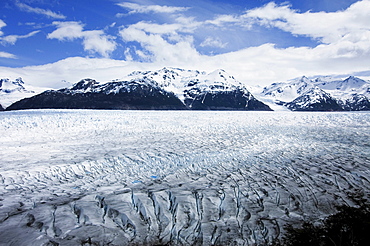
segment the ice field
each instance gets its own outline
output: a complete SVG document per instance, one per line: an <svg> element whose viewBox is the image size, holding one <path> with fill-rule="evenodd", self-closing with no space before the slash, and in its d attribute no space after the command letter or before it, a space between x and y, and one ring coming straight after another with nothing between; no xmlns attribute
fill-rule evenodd
<svg viewBox="0 0 370 246"><path fill-rule="evenodd" d="M0 113L0 245L231 245L266 245L282 233L284 224L309 220L316 221L336 211L335 205L355 205L355 200L361 196L370 199L370 112L354 113L243 112L227 111L121 111L87 110L27 110Z"/></svg>

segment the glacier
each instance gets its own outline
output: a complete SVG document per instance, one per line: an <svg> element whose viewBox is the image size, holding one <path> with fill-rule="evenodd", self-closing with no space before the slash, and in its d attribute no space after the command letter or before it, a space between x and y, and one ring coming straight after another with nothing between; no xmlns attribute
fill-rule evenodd
<svg viewBox="0 0 370 246"><path fill-rule="evenodd" d="M357 197L369 200L370 192L370 112L312 112L190 111L127 111L105 110L23 110L0 113L0 137L2 145L0 152L0 245L254 245L267 245L284 233L284 225L297 223L307 220L318 222L326 216L336 212L335 205L355 206Z"/></svg>

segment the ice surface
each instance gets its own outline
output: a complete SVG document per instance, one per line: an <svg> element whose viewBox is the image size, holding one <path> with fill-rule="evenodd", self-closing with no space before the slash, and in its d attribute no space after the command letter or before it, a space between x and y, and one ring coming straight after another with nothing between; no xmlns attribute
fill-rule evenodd
<svg viewBox="0 0 370 246"><path fill-rule="evenodd" d="M361 193L369 200L370 180L370 113L326 113L191 111L120 111L86 110L27 110L25 111L1 112L0 117L0 237L0 245L146 245L164 244L181 245L264 245L280 235L285 223L293 223L307 219L318 220L335 211L335 205L343 204L354 205L353 197Z"/></svg>

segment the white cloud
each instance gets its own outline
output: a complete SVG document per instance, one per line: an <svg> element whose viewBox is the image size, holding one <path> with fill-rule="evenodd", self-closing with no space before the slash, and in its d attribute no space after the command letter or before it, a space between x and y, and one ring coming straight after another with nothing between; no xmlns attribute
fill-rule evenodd
<svg viewBox="0 0 370 246"><path fill-rule="evenodd" d="M85 78L91 78L101 82L106 82L110 80L122 78L124 77L133 71L138 70L144 70L148 68L154 68L149 64L145 64L133 62L128 62L103 58L94 58L70 57L54 63L36 66L29 66L20 68L2 67L0 65L0 77L11 78L15 78L22 77L23 79L28 85L52 88L56 89L68 86L68 84L77 82Z"/></svg>
<svg viewBox="0 0 370 246"><path fill-rule="evenodd" d="M86 51L99 53L100 54L104 57L109 57L110 53L114 51L115 50L117 45L115 41L113 41L113 37L104 34L104 32L100 30L95 30L91 31L84 31L83 34L83 42L84 48Z"/></svg>
<svg viewBox="0 0 370 246"><path fill-rule="evenodd" d="M171 43L159 34L157 33L148 33L141 29L137 28L134 25L120 31L121 37L127 42L134 41L139 42L144 49L150 53L149 55L144 53L138 53L136 54L147 60L155 62L159 62L158 61L171 63L172 62L176 62L179 60L186 62L192 62L192 58L193 59L198 56L198 52L196 50L193 46L193 38L190 36L181 36L175 33L171 38Z"/></svg>
<svg viewBox="0 0 370 246"><path fill-rule="evenodd" d="M134 60L133 59L132 56L130 52L131 52L130 48L126 48L124 52L125 58L125 60L130 62Z"/></svg>
<svg viewBox="0 0 370 246"><path fill-rule="evenodd" d="M0 43L4 45L9 44L14 45L17 41L18 39L22 39L31 37L40 32L41 31L34 31L24 35L12 35L4 36L0 37Z"/></svg>
<svg viewBox="0 0 370 246"><path fill-rule="evenodd" d="M162 6L160 5L142 5L134 3L126 2L121 2L123 3L118 3L117 5L123 8L130 10L128 14L145 13L143 14L152 13L163 13L170 14L172 13L185 11L189 9L190 8L184 7Z"/></svg>
<svg viewBox="0 0 370 246"><path fill-rule="evenodd" d="M138 42L145 50L132 49L141 60L146 61L158 61L167 62L176 61L179 59L189 62L198 55L198 52L193 45L194 37L190 35L199 27L203 24L194 20L196 19L189 17L179 16L175 18L173 23L167 24L160 24L142 21L127 27L121 27L120 35L125 42Z"/></svg>
<svg viewBox="0 0 370 246"><path fill-rule="evenodd" d="M225 48L227 45L227 43L223 43L219 38L208 37L199 45L202 47L206 47L206 46L210 47Z"/></svg>
<svg viewBox="0 0 370 246"><path fill-rule="evenodd" d="M189 20L179 19L184 22L183 23L179 22L168 24L158 24L150 22L141 21L135 24L130 25L129 28L131 29L135 29L143 31L147 33L158 34L162 35L167 34L177 34L178 32L187 33L192 33L200 24L200 23Z"/></svg>
<svg viewBox="0 0 370 246"><path fill-rule="evenodd" d="M47 37L50 39L57 39L61 41L69 41L80 38L83 38L83 29L84 25L83 24L79 22L72 21L64 22L56 21L52 23L58 28L51 33L49 33Z"/></svg>
<svg viewBox="0 0 370 246"><path fill-rule="evenodd" d="M61 22L57 21L52 23L58 28L56 30L48 34L47 38L52 39L57 39L61 41L72 41L76 39L82 39L82 43L85 51L92 53L97 53L104 57L108 57L116 48L118 44L114 41L114 37L107 35L101 30L96 30L84 31L83 29L84 25L82 23L78 22L71 21L67 22Z"/></svg>
<svg viewBox="0 0 370 246"><path fill-rule="evenodd" d="M2 33L1 29L6 26L6 23L2 20L0 19L0 36L4 35L3 34L3 31Z"/></svg>
<svg viewBox="0 0 370 246"><path fill-rule="evenodd" d="M28 5L23 3L17 2L16 4L20 10L31 13L34 13L43 15L49 18L56 19L66 19L66 16L59 14L47 9L44 9L32 7Z"/></svg>
<svg viewBox="0 0 370 246"><path fill-rule="evenodd" d="M220 15L215 18L214 19L205 21L205 23L214 25L219 26L224 26L225 24L234 23L240 23L244 21L238 16L232 15Z"/></svg>
<svg viewBox="0 0 370 246"><path fill-rule="evenodd" d="M355 3L345 10L334 12L310 12L300 13L296 10L292 9L290 5L278 5L272 2L260 8L258 8L247 11L244 17L248 18L252 18L258 23L262 25L276 27L296 35L303 35L318 39L324 43L331 43L341 40L346 35L354 33L362 33L363 31L370 30L369 22L370 24L370 1L364 0Z"/></svg>
<svg viewBox="0 0 370 246"><path fill-rule="evenodd" d="M182 27L181 25L176 23L170 24L159 24L142 21L135 24L129 26L130 29L135 29L143 31L147 33L160 34L166 34L177 33Z"/></svg>
<svg viewBox="0 0 370 246"><path fill-rule="evenodd" d="M251 18L257 23L269 27L275 27L287 32L297 35L307 36L315 39L322 43L310 50L306 55L314 58L319 62L321 61L344 58L356 58L361 61L365 57L370 60L370 1L364 0L355 3L345 10L334 12L310 12L300 13L296 10L291 9L291 5L278 5L272 2L260 8L253 9L246 12L244 18ZM348 67L355 67L353 63ZM364 63L369 66L369 62Z"/></svg>
<svg viewBox="0 0 370 246"><path fill-rule="evenodd" d="M0 51L0 57L3 58L17 59L17 57L13 54L5 52Z"/></svg>

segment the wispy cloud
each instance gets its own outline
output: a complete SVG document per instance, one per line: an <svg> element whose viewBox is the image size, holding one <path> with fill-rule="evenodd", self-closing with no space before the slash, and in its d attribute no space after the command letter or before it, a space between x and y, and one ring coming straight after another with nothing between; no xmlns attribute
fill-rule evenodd
<svg viewBox="0 0 370 246"><path fill-rule="evenodd" d="M218 38L208 37L199 45L202 47L210 47L225 48L227 45L228 44L223 42Z"/></svg>
<svg viewBox="0 0 370 246"><path fill-rule="evenodd" d="M17 42L18 39L23 39L31 37L40 32L40 31L37 30L29 33L25 35L11 35L0 37L0 43L4 45L8 44L13 45Z"/></svg>
<svg viewBox="0 0 370 246"><path fill-rule="evenodd" d="M200 23L196 22L190 22L184 23L178 22L167 24L160 24L149 22L144 21L140 21L140 22L130 25L129 28L133 29L133 28L144 31L144 32L148 33L165 35L170 34L177 34L178 32L185 33L192 33L196 29L199 27Z"/></svg>
<svg viewBox="0 0 370 246"><path fill-rule="evenodd" d="M171 6L151 5L142 5L135 3L125 2L120 3L116 4L121 7L129 10L128 14L136 14L140 13L144 14L153 13L163 13L170 14L172 13L185 11L189 9L188 7L177 7Z"/></svg>
<svg viewBox="0 0 370 246"><path fill-rule="evenodd" d="M29 38L29 37L33 36L38 33L40 32L38 31L34 31L29 33L25 35L12 35L4 36L4 34L1 30L1 28L5 27L6 25L6 23L0 19L0 40L0 44L4 45L11 44L9 45L14 45L17 41L19 39Z"/></svg>
<svg viewBox="0 0 370 246"><path fill-rule="evenodd" d="M0 51L0 57L3 58L17 59L17 57L13 54L6 52L4 52Z"/></svg>
<svg viewBox="0 0 370 246"><path fill-rule="evenodd" d="M58 28L56 30L48 34L47 39L57 39L61 41L72 41L76 39L82 39L82 43L84 47L84 50L93 53L97 53L104 57L108 57L116 48L117 44L114 40L114 37L105 34L103 30L91 30L87 31L83 30L84 25L82 23L78 22L71 21L67 22L61 22L57 21L52 23Z"/></svg>
<svg viewBox="0 0 370 246"><path fill-rule="evenodd" d="M243 21L241 17L236 15L218 15L220 16L216 16L214 19L205 21L205 23L210 24L217 26L224 26L225 24L234 23L242 23Z"/></svg>
<svg viewBox="0 0 370 246"><path fill-rule="evenodd" d="M16 4L19 9L26 12L40 14L45 16L49 18L56 19L66 19L66 16L63 15L52 11L48 9L44 9L35 7L32 7L28 5L23 3L17 2Z"/></svg>

